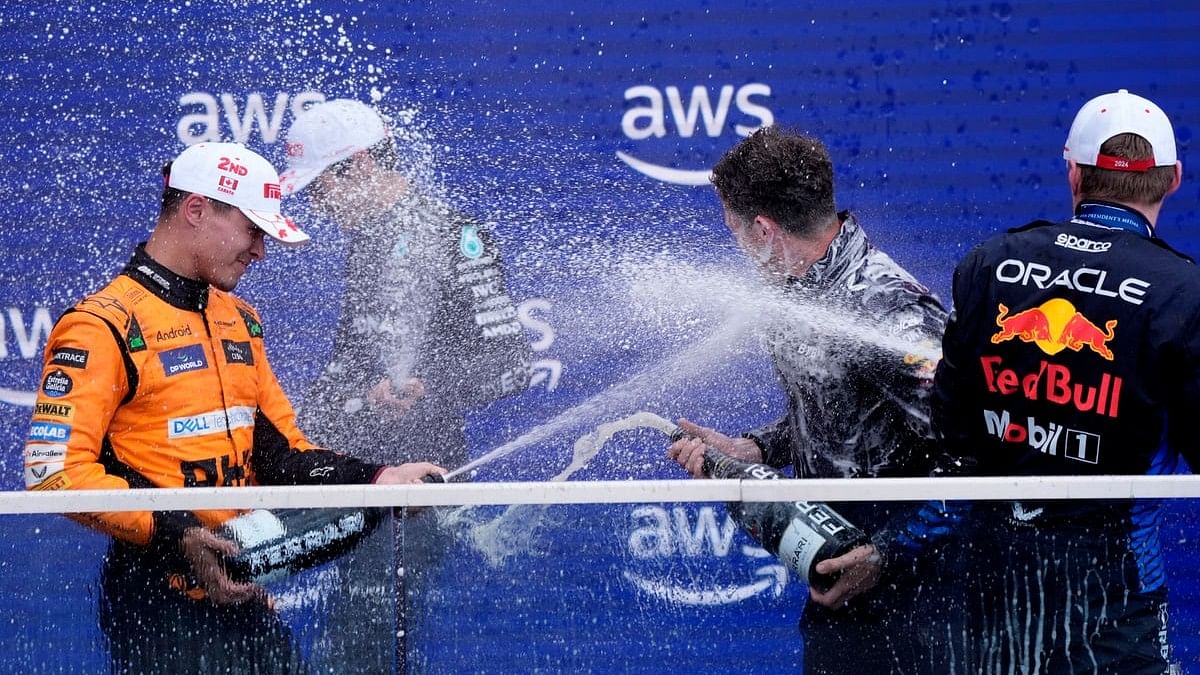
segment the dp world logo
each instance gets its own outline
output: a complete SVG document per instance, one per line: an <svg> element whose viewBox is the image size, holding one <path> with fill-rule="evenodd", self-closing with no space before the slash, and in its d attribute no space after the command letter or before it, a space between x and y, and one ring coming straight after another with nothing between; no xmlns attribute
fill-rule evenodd
<svg viewBox="0 0 1200 675"><path fill-rule="evenodd" d="M722 511L719 521L717 506L705 506L695 509L679 506L669 510L660 506L647 505L636 507L631 513L634 527L627 541L632 560L622 574L640 593L673 605L710 606L734 604L759 596L773 598L781 596L789 579L787 569L762 548L752 545L735 545L735 539L745 539L731 518Z"/></svg>
<svg viewBox="0 0 1200 675"><path fill-rule="evenodd" d="M622 130L626 138L637 141L674 135L686 139L694 138L700 130L709 139L720 137L731 123L737 135L746 136L758 129L774 123L774 114L761 101L771 95L771 86L761 83L750 83L737 87L728 84L712 90L700 84L691 88L690 94L686 94L679 87L667 86L663 90L647 85L632 86L624 92L627 108L622 118ZM617 151L616 156L634 170L660 181L682 185L708 185L710 170L706 167L683 169L655 164L623 151Z"/></svg>

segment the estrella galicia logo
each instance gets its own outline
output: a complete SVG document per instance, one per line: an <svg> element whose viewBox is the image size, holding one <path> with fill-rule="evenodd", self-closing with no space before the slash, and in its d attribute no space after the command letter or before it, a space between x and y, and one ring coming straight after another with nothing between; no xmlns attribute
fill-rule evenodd
<svg viewBox="0 0 1200 675"><path fill-rule="evenodd" d="M235 364L254 365L254 360L250 342L246 341L235 341L222 339L222 345L227 364Z"/></svg>
<svg viewBox="0 0 1200 675"><path fill-rule="evenodd" d="M261 324L251 313L240 307L239 306L238 311L242 318L245 324L250 337L257 338L263 337L263 328Z"/></svg>
<svg viewBox="0 0 1200 675"><path fill-rule="evenodd" d="M50 364L59 365L74 368L86 368L89 354L88 350L66 347L62 347L54 350Z"/></svg>
<svg viewBox="0 0 1200 675"><path fill-rule="evenodd" d="M685 140L693 137L701 120L705 135L710 138L720 137L731 121L730 114L732 107L757 125L735 124L734 129L739 136L746 136L758 129L774 124L774 113L754 97L771 97L771 87L763 83L748 83L739 87L724 85L713 95L705 85L695 85L688 96L675 86L667 86L661 91L656 87L648 85L633 86L624 91L626 103L637 102L625 110L621 125L625 138L635 141L668 136L668 119L673 123L674 133ZM618 150L616 156L631 168L654 179L673 184L697 186L709 184L710 169L679 169L654 164Z"/></svg>
<svg viewBox="0 0 1200 675"><path fill-rule="evenodd" d="M199 344L193 344L162 352L159 355L166 376L172 376L191 371L204 369L208 367L203 345Z"/></svg>
<svg viewBox="0 0 1200 675"><path fill-rule="evenodd" d="M42 392L47 396L53 398L59 398L64 396L71 392L73 388L73 380L60 367L47 374L42 385Z"/></svg>
<svg viewBox="0 0 1200 675"><path fill-rule="evenodd" d="M72 429L70 425L39 421L35 422L31 425L28 437L28 441L33 442L49 442L64 443L68 441L70 437Z"/></svg>
<svg viewBox="0 0 1200 675"><path fill-rule="evenodd" d="M461 228L460 245L460 251L463 256L472 260L480 258L484 252L484 244L478 234L478 226L465 226Z"/></svg>

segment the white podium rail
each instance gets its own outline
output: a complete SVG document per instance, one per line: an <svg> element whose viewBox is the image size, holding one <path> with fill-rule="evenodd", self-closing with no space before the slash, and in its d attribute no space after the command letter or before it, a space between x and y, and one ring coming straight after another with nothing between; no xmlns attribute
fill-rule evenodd
<svg viewBox="0 0 1200 675"><path fill-rule="evenodd" d="M1200 498L1200 476L1167 476L1086 476L769 480L640 480L618 481L458 483L439 485L378 486L374 485L290 486L116 490L73 490L53 492L0 492L0 515L157 510L260 509L542 504L617 504L628 503L814 501L1031 500L1055 499Z"/></svg>

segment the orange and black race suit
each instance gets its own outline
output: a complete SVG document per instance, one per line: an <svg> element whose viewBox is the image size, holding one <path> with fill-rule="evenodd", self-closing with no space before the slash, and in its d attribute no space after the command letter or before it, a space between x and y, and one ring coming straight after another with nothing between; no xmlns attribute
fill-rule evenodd
<svg viewBox="0 0 1200 675"><path fill-rule="evenodd" d="M313 446L297 427L293 410L268 363L259 316L249 304L230 294L174 274L149 257L140 245L122 273L102 290L84 299L61 317L49 337L41 382L25 453L24 471L27 489L41 490L347 483L370 483L382 467ZM156 511L75 514L71 516L173 566L183 564L177 545L184 530L194 525L217 526L237 512L208 510L193 513Z"/></svg>

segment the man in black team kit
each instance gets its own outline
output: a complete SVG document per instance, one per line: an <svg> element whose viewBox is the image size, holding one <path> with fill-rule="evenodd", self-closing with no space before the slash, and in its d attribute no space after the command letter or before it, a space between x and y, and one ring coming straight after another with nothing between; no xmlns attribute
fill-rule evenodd
<svg viewBox="0 0 1200 675"><path fill-rule="evenodd" d="M841 311L894 337L897 342L935 347L947 317L936 297L884 253L874 247L852 213L835 209L832 159L819 139L770 127L756 132L728 152L714 168L712 180L724 207L725 220L740 248L755 261L769 284L802 307L820 306ZM794 466L796 478L865 478L927 475L934 466L935 443L927 421L933 361L849 343L844 337L781 322L771 328L765 342L788 400L787 411L778 421L734 439L683 420L680 426L696 438L673 443L669 456L700 478L705 444L735 457L776 467ZM880 587L845 607L845 589L876 580L849 575L825 593L814 589L800 622L804 643L804 671L810 675L862 673L907 675L946 672L953 658L943 642L946 628L929 595L944 590L896 570ZM859 503L836 506L839 512L870 535L889 522L894 513L908 514L903 504ZM849 553L846 564L873 556L874 548L865 545Z"/></svg>
<svg viewBox="0 0 1200 675"><path fill-rule="evenodd" d="M334 219L349 238L345 270L345 295L330 360L305 397L297 415L314 438L362 459L435 456L440 466L460 467L469 461L465 427L468 413L527 388L531 351L509 292L501 252L489 225L467 217L436 196L435 186L423 185L397 167L400 150L392 129L375 109L355 100L339 99L316 104L297 116L287 136L288 169L281 177L284 195L303 192L314 209ZM436 512L430 509L406 519L402 538L401 658L418 671L428 668L418 647L435 638L423 635L424 602L435 589L430 581L448 541L436 526ZM380 567L366 554L337 564L348 579L366 578ZM412 439L412 446L396 443L394 439ZM370 643L367 631L356 631Z"/></svg>
<svg viewBox="0 0 1200 675"><path fill-rule="evenodd" d="M936 376L933 421L949 450L984 475L1131 475L1172 473L1181 452L1193 466L1200 466L1191 420L1200 408L1200 269L1154 234L1163 199L1179 187L1182 173L1168 116L1152 102L1123 90L1088 101L1075 117L1064 150L1075 216L1064 222L1035 222L990 239L970 252L954 272L954 307ZM1141 500L1091 501L1074 500L976 505L974 519L983 534L973 543L984 588L972 637L981 661L970 672L1163 674L1168 671L1167 610L1157 502ZM897 545L888 550L896 559L906 548Z"/></svg>

